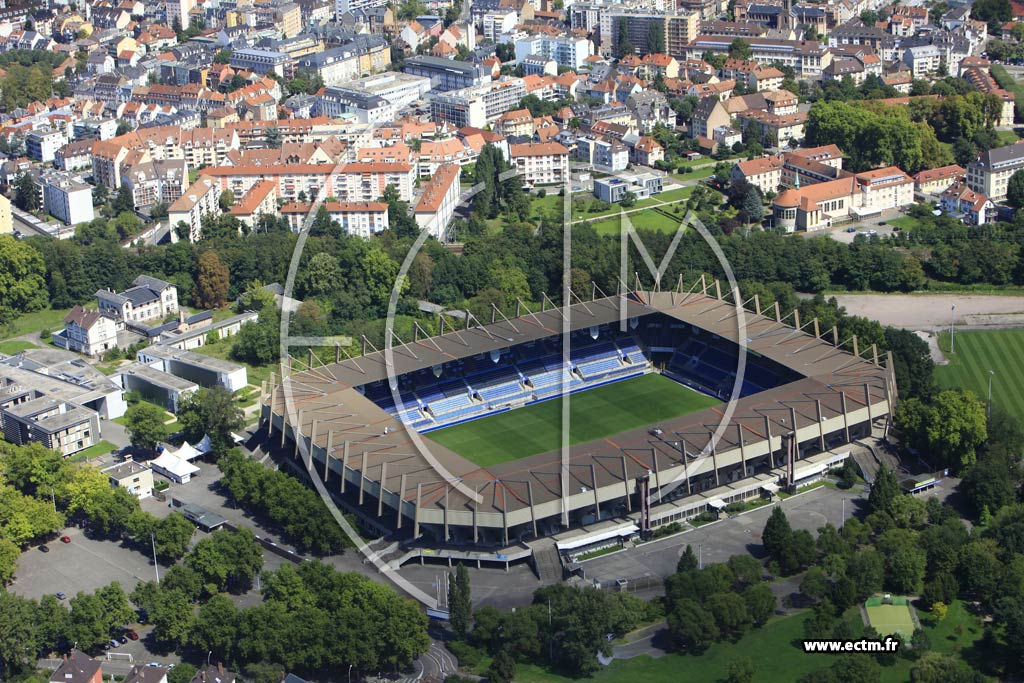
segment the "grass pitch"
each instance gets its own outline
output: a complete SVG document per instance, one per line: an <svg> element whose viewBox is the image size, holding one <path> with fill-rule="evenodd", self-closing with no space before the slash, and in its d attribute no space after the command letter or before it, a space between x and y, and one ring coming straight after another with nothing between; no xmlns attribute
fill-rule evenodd
<svg viewBox="0 0 1024 683"><path fill-rule="evenodd" d="M908 638L913 635L915 628L910 606L906 604L899 605L895 604L880 604L878 605L866 605L865 607L870 625L882 636L899 634Z"/></svg>
<svg viewBox="0 0 1024 683"><path fill-rule="evenodd" d="M1024 330L1018 330L957 331L955 337L955 353L949 353L950 339L948 331L940 335L940 346L949 360L949 365L935 367L935 374L938 384L943 387L953 388L958 387L971 390L983 401L987 400L990 369L995 373L992 379L993 404L1019 419L1024 419L1024 393L1019 390L1024 384Z"/></svg>
<svg viewBox="0 0 1024 683"><path fill-rule="evenodd" d="M573 394L570 399L571 420L570 443L574 444L610 436L717 405L720 401L696 392L658 374L650 374ZM481 466L485 467L557 449L561 446L561 421L562 399L554 399L540 403L430 432L427 437Z"/></svg>

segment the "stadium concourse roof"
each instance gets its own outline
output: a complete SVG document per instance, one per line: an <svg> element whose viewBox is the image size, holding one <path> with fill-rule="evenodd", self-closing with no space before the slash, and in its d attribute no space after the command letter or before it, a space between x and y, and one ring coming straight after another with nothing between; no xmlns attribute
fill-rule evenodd
<svg viewBox="0 0 1024 683"><path fill-rule="evenodd" d="M312 434L318 450L330 449L332 459L343 460L368 480L385 479L383 488L425 508L471 509L471 501L435 471L413 440L420 441L449 473L483 498L477 511L506 513L559 499L563 493L629 482L650 472L667 471L686 461L695 473L702 469L694 455L709 452L713 434L723 415L724 405L657 423L663 434L655 437L647 427L570 447L567 467L563 468L560 450L483 468L430 440L429 434L410 436L411 430L353 388L387 377L383 351L375 353L293 374L285 379L288 397L279 383L264 400L276 429L281 427L281 415L306 438ZM713 449L720 454L735 448L753 453L758 445L783 434L804 431L869 406L890 405L890 370L836 347L829 342L762 315L746 312L745 340L749 351L780 363L803 375L802 379L737 400L730 423ZM537 313L406 344L394 349L394 375L559 334L567 310L572 330L617 321L622 298L617 296ZM660 312L735 342L739 337L735 304L704 293L631 292L626 299L628 317Z"/></svg>

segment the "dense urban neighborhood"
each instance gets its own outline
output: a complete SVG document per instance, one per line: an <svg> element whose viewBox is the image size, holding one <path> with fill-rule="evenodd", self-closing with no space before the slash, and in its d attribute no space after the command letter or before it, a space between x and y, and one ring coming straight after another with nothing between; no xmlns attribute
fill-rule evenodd
<svg viewBox="0 0 1024 683"><path fill-rule="evenodd" d="M1024 677L1024 3L1010 0L165 0L0 1L0 680L15 683L207 683L687 681L738 683L979 683Z"/></svg>

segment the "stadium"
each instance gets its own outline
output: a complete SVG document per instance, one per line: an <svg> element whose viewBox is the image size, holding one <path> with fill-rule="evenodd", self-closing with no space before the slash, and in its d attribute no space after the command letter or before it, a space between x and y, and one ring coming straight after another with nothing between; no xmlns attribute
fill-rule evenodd
<svg viewBox="0 0 1024 683"><path fill-rule="evenodd" d="M466 316L462 327L393 346L390 372L384 350L325 363L267 382L261 404L261 424L273 445L313 459L311 466L339 505L375 531L403 540L404 558L439 556L508 562L531 557L537 547L579 548L634 534L806 482L846 458L842 447L887 426L896 391L891 358L879 358L877 348L859 349L857 339L839 340L834 329L821 331L817 320L800 322L797 310L783 317L777 307L763 311L756 296L744 304L746 361L741 383L735 378L741 354L737 305L705 279L691 291L630 292L537 311L520 310L509 319L495 308L489 325ZM725 423L728 402L737 386L739 394Z"/></svg>

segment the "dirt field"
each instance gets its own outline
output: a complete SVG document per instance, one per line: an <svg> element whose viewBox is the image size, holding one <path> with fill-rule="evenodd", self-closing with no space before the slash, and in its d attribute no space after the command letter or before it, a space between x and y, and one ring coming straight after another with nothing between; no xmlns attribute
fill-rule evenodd
<svg viewBox="0 0 1024 683"><path fill-rule="evenodd" d="M982 326L1003 327L1024 326L1024 297L989 295L894 295L852 294L835 296L848 313L874 319L884 324L915 330L930 330L949 326L951 319L951 306L955 305L955 319L958 326Z"/></svg>

